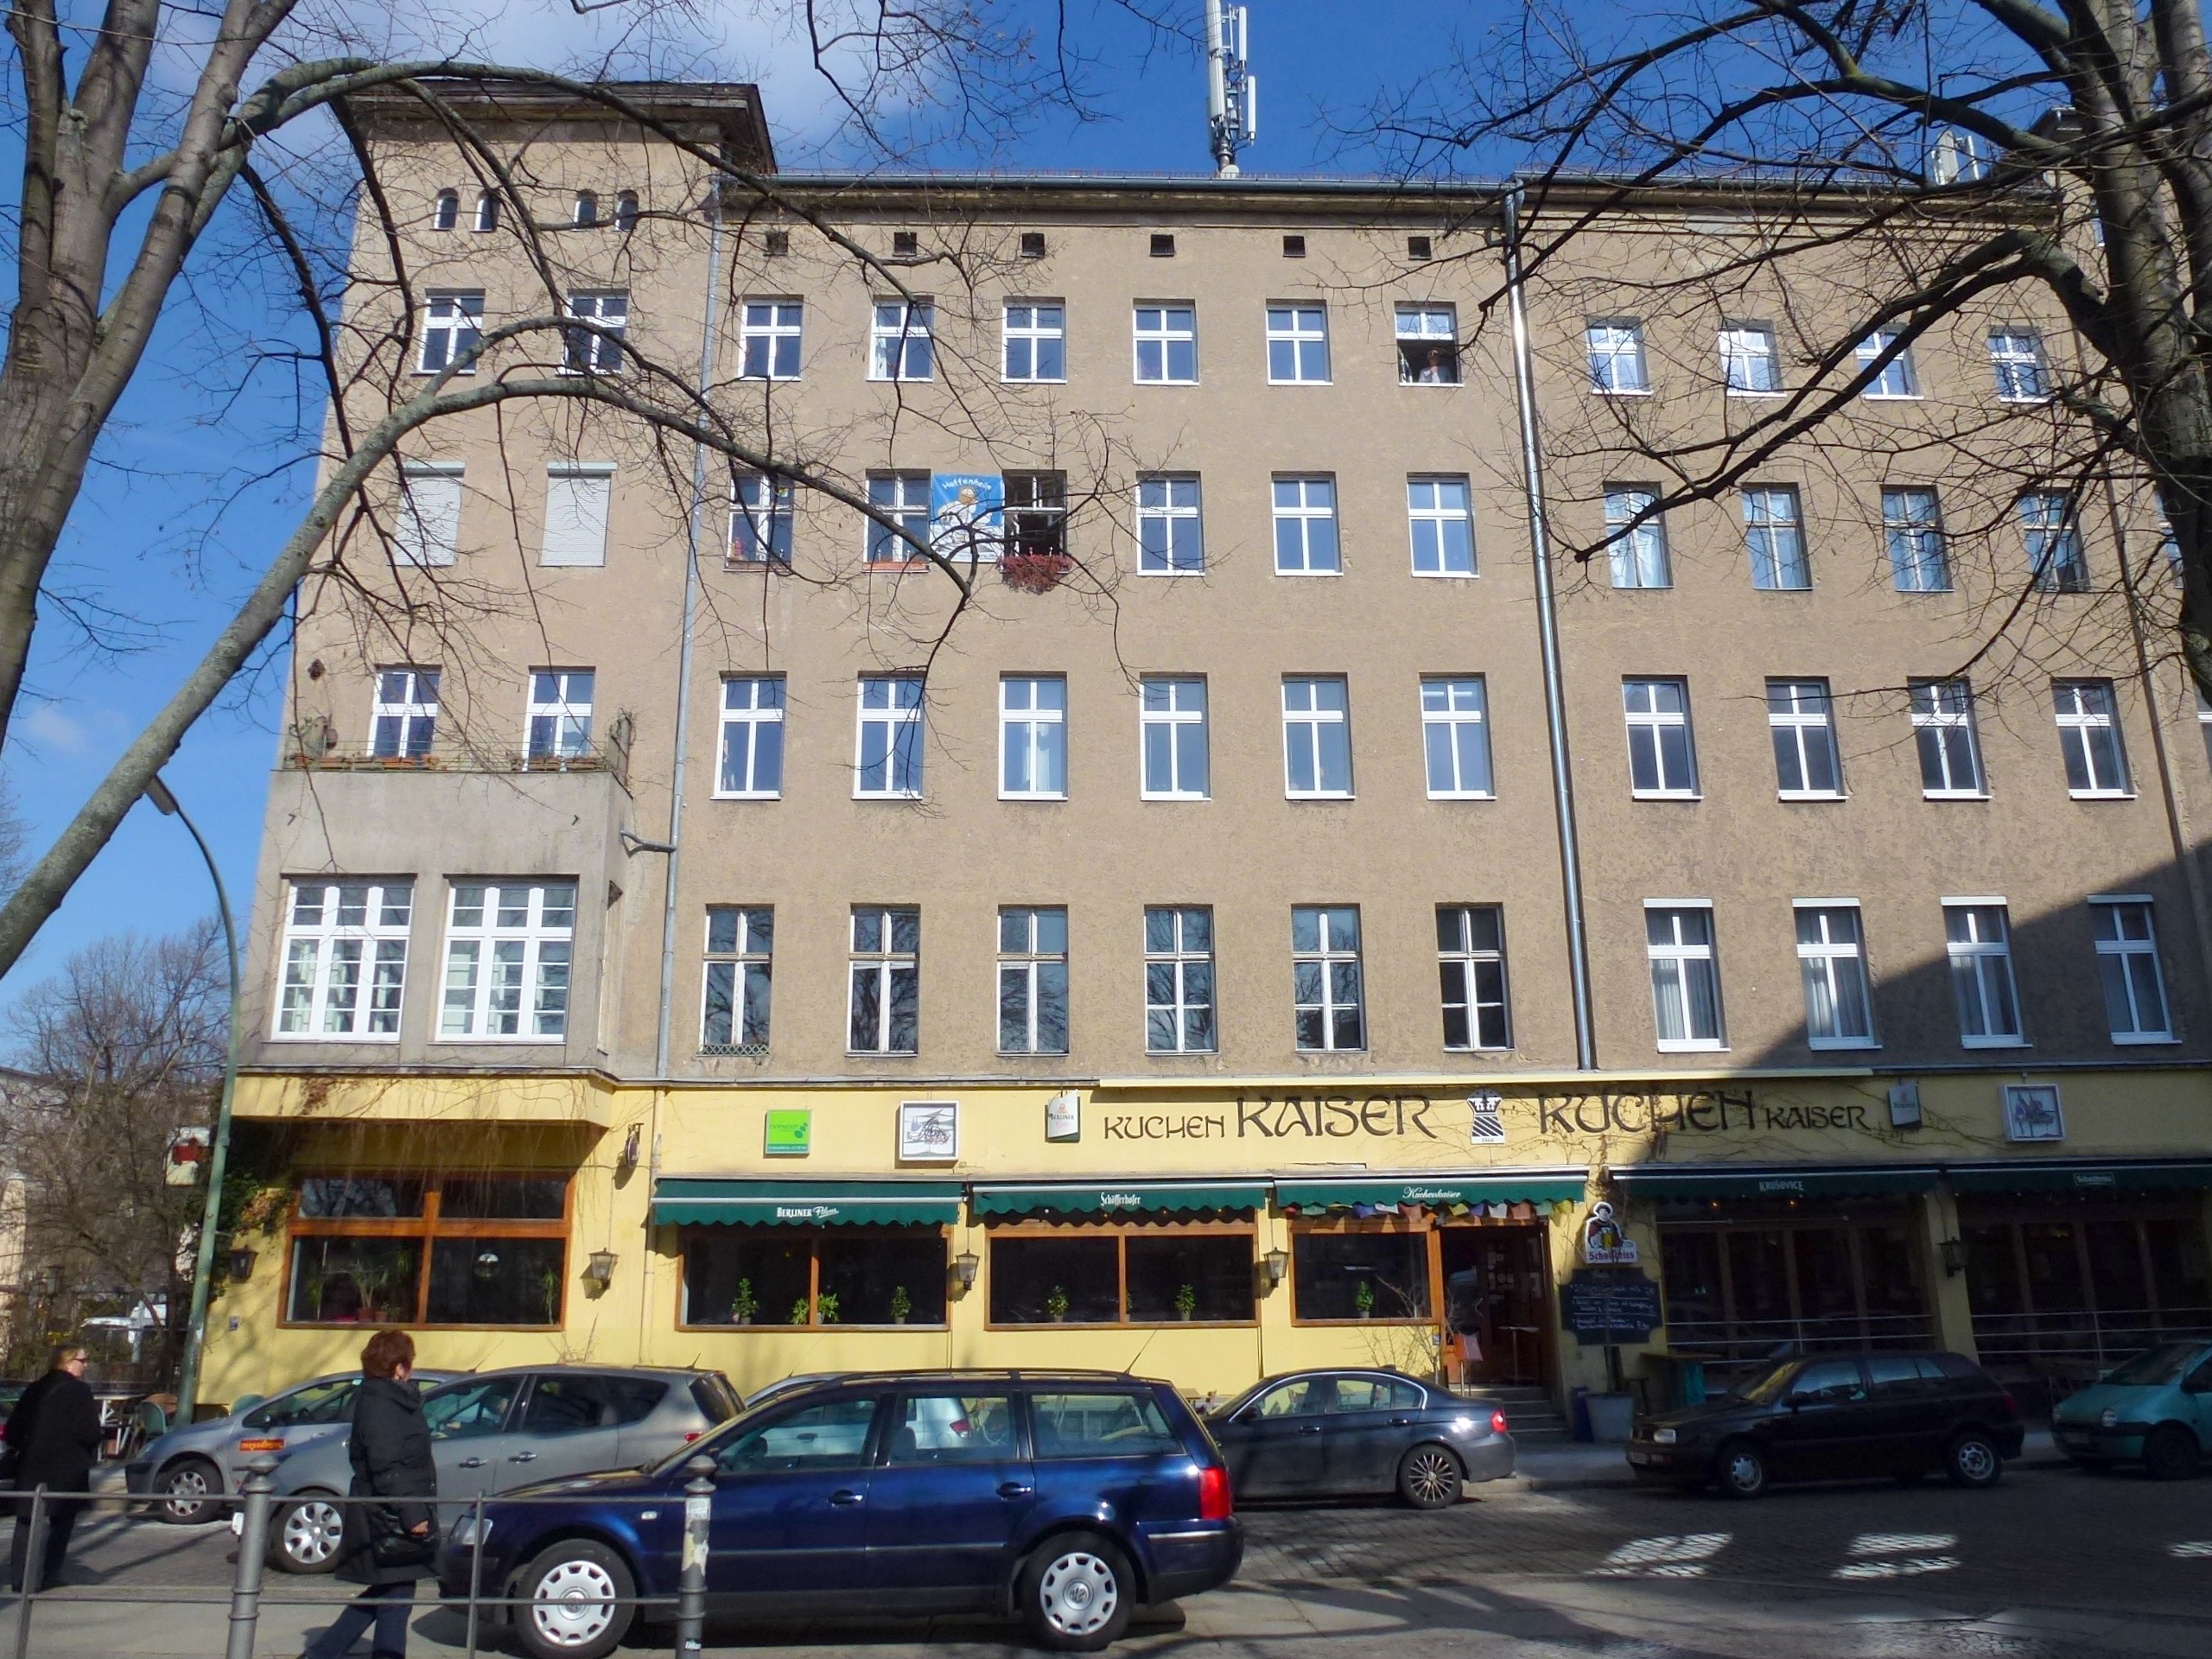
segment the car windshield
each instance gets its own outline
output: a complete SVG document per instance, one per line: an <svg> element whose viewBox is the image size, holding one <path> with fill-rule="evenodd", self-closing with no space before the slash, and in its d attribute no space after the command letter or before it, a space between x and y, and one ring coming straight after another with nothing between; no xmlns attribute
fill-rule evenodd
<svg viewBox="0 0 2212 1659"><path fill-rule="evenodd" d="M2204 1350L2202 1343L2168 1343L2151 1348L2135 1355L2106 1374L2101 1381L2109 1384L2139 1387L2166 1386L2178 1381L2191 1360Z"/></svg>
<svg viewBox="0 0 2212 1659"><path fill-rule="evenodd" d="M1738 1399L1756 1403L1766 1403L1778 1398L1796 1370L1798 1362L1790 1360L1774 1363L1764 1371L1752 1374L1727 1390L1728 1395Z"/></svg>

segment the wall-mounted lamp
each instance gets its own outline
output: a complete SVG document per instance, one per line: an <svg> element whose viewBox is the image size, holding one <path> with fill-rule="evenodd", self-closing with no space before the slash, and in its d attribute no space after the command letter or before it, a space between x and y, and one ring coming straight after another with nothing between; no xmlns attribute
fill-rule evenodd
<svg viewBox="0 0 2212 1659"><path fill-rule="evenodd" d="M250 1281L257 1259L257 1252L251 1247L240 1246L231 1250L228 1256L229 1275L233 1283L243 1283Z"/></svg>
<svg viewBox="0 0 2212 1659"><path fill-rule="evenodd" d="M1943 1268L1947 1277L1955 1276L1966 1271L1967 1250L1963 1240L1956 1236L1941 1241L1938 1247Z"/></svg>
<svg viewBox="0 0 2212 1659"><path fill-rule="evenodd" d="M1287 1275L1289 1265L1289 1256L1287 1251L1279 1249L1267 1251L1262 1260L1270 1290L1279 1287Z"/></svg>
<svg viewBox="0 0 2212 1659"><path fill-rule="evenodd" d="M620 1154L620 1165L625 1170L634 1168L639 1160L642 1124L633 1122L629 1128Z"/></svg>
<svg viewBox="0 0 2212 1659"><path fill-rule="evenodd" d="M979 1258L975 1253L963 1251L954 1259L952 1266L955 1277L963 1293L974 1288L980 1265Z"/></svg>
<svg viewBox="0 0 2212 1659"><path fill-rule="evenodd" d="M603 1291L611 1282L618 1259L616 1254L611 1251L601 1250L590 1254L582 1276L584 1281Z"/></svg>

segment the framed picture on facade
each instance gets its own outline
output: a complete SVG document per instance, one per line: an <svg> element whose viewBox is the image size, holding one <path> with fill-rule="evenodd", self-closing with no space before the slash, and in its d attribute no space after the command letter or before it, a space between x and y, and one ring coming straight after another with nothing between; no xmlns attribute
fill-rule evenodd
<svg viewBox="0 0 2212 1659"><path fill-rule="evenodd" d="M2063 1141L2065 1137L2059 1092L2056 1085L2005 1085L2004 1090L2005 1113L2007 1138L2013 1142Z"/></svg>
<svg viewBox="0 0 2212 1659"><path fill-rule="evenodd" d="M909 1102L899 1104L898 1123L898 1158L900 1162L952 1163L958 1156L958 1103Z"/></svg>

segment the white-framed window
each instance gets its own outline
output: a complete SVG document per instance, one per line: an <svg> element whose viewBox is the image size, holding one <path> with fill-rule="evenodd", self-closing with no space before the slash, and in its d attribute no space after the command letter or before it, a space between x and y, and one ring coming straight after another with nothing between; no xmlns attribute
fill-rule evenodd
<svg viewBox="0 0 2212 1659"><path fill-rule="evenodd" d="M1719 330L1718 344L1726 389L1732 393L1766 394L1782 390L1780 368L1773 330L1761 326L1730 326Z"/></svg>
<svg viewBox="0 0 2212 1659"><path fill-rule="evenodd" d="M397 563L420 567L448 567L456 563L465 474L462 463L409 462L401 464L401 494L393 531L394 556Z"/></svg>
<svg viewBox="0 0 2212 1659"><path fill-rule="evenodd" d="M412 902L412 883L405 880L339 882L310 880L290 882L275 1033L279 1037L397 1039L399 1031Z"/></svg>
<svg viewBox="0 0 2212 1659"><path fill-rule="evenodd" d="M852 952L849 967L849 1047L853 1053L911 1054L918 1052L919 911L916 907L855 906L851 914Z"/></svg>
<svg viewBox="0 0 2212 1659"><path fill-rule="evenodd" d="M1665 588L1671 586L1670 564L1663 516L1651 511L1657 497L1653 488L1626 485L1607 485L1604 494L1611 584L1617 588Z"/></svg>
<svg viewBox="0 0 2212 1659"><path fill-rule="evenodd" d="M1971 683L1963 679L1912 681L1910 690L1911 715L1925 798L1983 798L1988 791L1980 754Z"/></svg>
<svg viewBox="0 0 2212 1659"><path fill-rule="evenodd" d="M628 296L626 290L572 293L567 304L569 317L596 326L592 328L568 329L564 367L573 372L616 373L622 368L628 315Z"/></svg>
<svg viewBox="0 0 2212 1659"><path fill-rule="evenodd" d="M1265 308L1269 384L1326 384L1331 378L1326 309L1324 304L1280 303Z"/></svg>
<svg viewBox="0 0 2212 1659"><path fill-rule="evenodd" d="M1421 714L1428 798L1435 799L1491 798L1494 796L1484 680L1479 676L1423 678L1421 684Z"/></svg>
<svg viewBox="0 0 2212 1659"><path fill-rule="evenodd" d="M1856 351L1860 372L1875 370L1861 391L1861 397L1870 399L1915 398L1920 396L1910 347L1897 348L1897 333L1892 329L1875 333L1859 342ZM1894 348L1894 353L1876 370L1873 365Z"/></svg>
<svg viewBox="0 0 2212 1659"><path fill-rule="evenodd" d="M1719 1050L1726 1046L1711 907L1707 904L1671 902L1646 904L1647 950L1654 1001L1656 1046L1662 1051Z"/></svg>
<svg viewBox="0 0 2212 1659"><path fill-rule="evenodd" d="M1867 1048L1877 1046L1859 907L1853 901L1799 900L1795 906L1797 947L1805 1002L1808 1046L1816 1049Z"/></svg>
<svg viewBox="0 0 2212 1659"><path fill-rule="evenodd" d="M2032 330L2011 329L1993 331L1988 337L1988 347L1999 397L2003 400L2018 402L2042 401L2048 394L2040 334Z"/></svg>
<svg viewBox="0 0 2212 1659"><path fill-rule="evenodd" d="M768 906L714 906L707 907L701 1045L704 1052L764 1049L769 1041L772 985L773 911Z"/></svg>
<svg viewBox="0 0 2212 1659"><path fill-rule="evenodd" d="M1357 906L1294 906L1292 917L1295 1046L1303 1051L1344 1052L1365 1048L1359 913Z"/></svg>
<svg viewBox="0 0 2212 1659"><path fill-rule="evenodd" d="M1881 493L1885 538L1897 592L1940 592L1950 590L1953 584L1937 492L1927 486L1883 487Z"/></svg>
<svg viewBox="0 0 2212 1659"><path fill-rule="evenodd" d="M1008 382L1059 383L1066 380L1065 308L1061 302L1060 301L1007 301L1003 313L1003 377Z"/></svg>
<svg viewBox="0 0 2212 1659"><path fill-rule="evenodd" d="M599 222L597 193L588 189L576 191L572 202L572 226L577 228L594 228Z"/></svg>
<svg viewBox="0 0 2212 1659"><path fill-rule="evenodd" d="M474 232L483 233L496 231L499 226L500 213L500 199L496 190L487 188L480 191L476 200L474 222Z"/></svg>
<svg viewBox="0 0 2212 1659"><path fill-rule="evenodd" d="M879 300L872 308L869 378L881 381L927 382L934 376L933 303Z"/></svg>
<svg viewBox="0 0 2212 1659"><path fill-rule="evenodd" d="M2042 592L2076 594L2089 591L2088 574L2072 499L2061 492L2031 492L2019 498L2018 509L2025 552L2034 588Z"/></svg>
<svg viewBox="0 0 2212 1659"><path fill-rule="evenodd" d="M1455 307L1448 303L1400 303L1395 306L1395 331L1401 385L1453 385L1460 383L1459 349Z"/></svg>
<svg viewBox="0 0 2212 1659"><path fill-rule="evenodd" d="M1754 588L1762 590L1807 590L1812 587L1799 493L1794 486L1759 486L1743 490L1742 501L1747 546Z"/></svg>
<svg viewBox="0 0 2212 1659"><path fill-rule="evenodd" d="M1326 476L1278 477L1272 480L1275 570L1278 575L1339 575L1340 571L1333 478Z"/></svg>
<svg viewBox="0 0 2212 1659"><path fill-rule="evenodd" d="M1178 575L1203 574L1205 563L1201 489L1198 474L1141 475L1136 486L1141 575Z"/></svg>
<svg viewBox="0 0 2212 1659"><path fill-rule="evenodd" d="M442 371L476 347L480 338L485 296L481 290L432 290L424 295L423 334L418 360L418 370L428 374ZM473 363L456 371L461 373L474 373Z"/></svg>
<svg viewBox="0 0 2212 1659"><path fill-rule="evenodd" d="M795 487L790 480L756 473L738 474L733 481L729 558L735 563L772 563L788 566L791 562L795 530Z"/></svg>
<svg viewBox="0 0 2212 1659"><path fill-rule="evenodd" d="M2024 1046L2011 956L2007 911L2004 901L1995 899L1943 900L1948 961L1959 1014L1962 1046L1969 1047Z"/></svg>
<svg viewBox="0 0 2212 1659"><path fill-rule="evenodd" d="M1445 1048L1456 1051L1502 1050L1511 1048L1502 910L1498 906L1440 906L1436 912Z"/></svg>
<svg viewBox="0 0 2212 1659"><path fill-rule="evenodd" d="M1698 781L1686 681L1678 678L1633 679L1624 680L1624 702L1633 795L1653 798L1694 798L1698 794Z"/></svg>
<svg viewBox="0 0 2212 1659"><path fill-rule="evenodd" d="M1410 476L1407 486L1408 518L1414 573L1418 575L1471 576L1477 574L1468 480L1465 476Z"/></svg>
<svg viewBox="0 0 2212 1659"><path fill-rule="evenodd" d="M868 476L868 503L920 544L927 545L931 533L930 474L922 472L875 473ZM921 557L914 544L871 519L868 524L867 558L870 563L895 563Z"/></svg>
<svg viewBox="0 0 2212 1659"><path fill-rule="evenodd" d="M1133 308L1134 378L1140 384L1196 384L1199 377L1194 306L1185 303L1140 303Z"/></svg>
<svg viewBox="0 0 2212 1659"><path fill-rule="evenodd" d="M381 668L377 673L372 714L372 754L378 758L419 759L430 753L434 745L439 708L440 671L416 667Z"/></svg>
<svg viewBox="0 0 2212 1659"><path fill-rule="evenodd" d="M2077 798L2118 798L2132 795L2132 785L2117 720L2115 697L2109 680L2067 680L2053 682L2055 709L2070 796Z"/></svg>
<svg viewBox="0 0 2212 1659"><path fill-rule="evenodd" d="M720 798L773 799L780 798L784 756L786 683L782 676L732 677L722 681L719 766L715 794Z"/></svg>
<svg viewBox="0 0 2212 1659"><path fill-rule="evenodd" d="M626 234L634 231L639 220L640 210L639 197L634 191L626 189L618 193L615 207L614 223L617 231Z"/></svg>
<svg viewBox="0 0 2212 1659"><path fill-rule="evenodd" d="M1210 797L1210 766L1206 681L1195 677L1148 677L1141 682L1141 796L1145 799L1203 800Z"/></svg>
<svg viewBox="0 0 2212 1659"><path fill-rule="evenodd" d="M919 798L923 787L923 723L924 680L918 676L865 677L859 681L855 797L858 798Z"/></svg>
<svg viewBox="0 0 2212 1659"><path fill-rule="evenodd" d="M588 669L531 671L527 716L527 756L531 760L551 760L581 757L590 753L593 705L595 689L595 671Z"/></svg>
<svg viewBox="0 0 2212 1659"><path fill-rule="evenodd" d="M798 299L748 299L741 303L741 378L756 380L797 380L801 375L804 306Z"/></svg>
<svg viewBox="0 0 2212 1659"><path fill-rule="evenodd" d="M1061 676L1009 676L1001 678L1000 724L1001 798L1065 799L1067 793L1066 680Z"/></svg>
<svg viewBox="0 0 2212 1659"><path fill-rule="evenodd" d="M1770 728L1777 769L1778 794L1783 798L1840 798L1843 793L1831 690L1827 680L1769 679L1766 683Z"/></svg>
<svg viewBox="0 0 2212 1659"><path fill-rule="evenodd" d="M998 1049L1002 1053L1065 1054L1069 1046L1068 920L1065 907L1003 907L999 911L998 1004Z"/></svg>
<svg viewBox="0 0 2212 1659"><path fill-rule="evenodd" d="M573 882L505 881L499 883L455 882L451 888L440 1036L446 1039L505 1041L557 1041L568 1034L576 890Z"/></svg>
<svg viewBox="0 0 2212 1659"><path fill-rule="evenodd" d="M610 463L563 463L548 467L541 566L549 567L604 567L614 466Z"/></svg>
<svg viewBox="0 0 2212 1659"><path fill-rule="evenodd" d="M1586 344L1592 388L1599 393L1614 395L1643 393L1649 387L1641 325L1629 321L1590 323L1586 331Z"/></svg>
<svg viewBox="0 0 2212 1659"><path fill-rule="evenodd" d="M451 232L457 228L460 214L460 200L458 193L451 188L437 192L434 205L432 229L437 232Z"/></svg>
<svg viewBox="0 0 2212 1659"><path fill-rule="evenodd" d="M1067 553L1067 480L1064 471L1009 471L1003 475L1005 492L1003 546L1008 555L1058 556ZM988 541L978 543L978 557L992 557Z"/></svg>
<svg viewBox="0 0 2212 1659"><path fill-rule="evenodd" d="M2159 961L2152 899L2133 896L2093 897L2089 905L2094 923L2095 946L2112 1039L2116 1045L2167 1043L2175 1039Z"/></svg>
<svg viewBox="0 0 2212 1659"><path fill-rule="evenodd" d="M1217 1046L1211 910L1204 907L1151 906L1144 911L1147 1051L1153 1053L1212 1052Z"/></svg>
<svg viewBox="0 0 2212 1659"><path fill-rule="evenodd" d="M1288 677L1283 681L1283 711L1287 796L1291 798L1346 798L1351 797L1353 784L1346 682L1342 677Z"/></svg>

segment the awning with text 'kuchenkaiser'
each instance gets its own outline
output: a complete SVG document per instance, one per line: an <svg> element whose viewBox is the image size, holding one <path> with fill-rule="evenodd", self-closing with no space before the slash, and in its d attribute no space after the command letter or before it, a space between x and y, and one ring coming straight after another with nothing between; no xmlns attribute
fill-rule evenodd
<svg viewBox="0 0 2212 1659"><path fill-rule="evenodd" d="M1651 1165L1614 1166L1611 1179L1631 1196L1656 1200L1700 1198L1777 1199L1904 1195L1924 1192L1934 1187L1940 1171L1934 1166L1878 1163L1855 1166Z"/></svg>
<svg viewBox="0 0 2212 1659"><path fill-rule="evenodd" d="M906 1180L819 1180L670 1178L656 1181L651 1217L653 1224L842 1225L880 1224L954 1224L958 1220L963 1187L957 1182Z"/></svg>
<svg viewBox="0 0 2212 1659"><path fill-rule="evenodd" d="M1251 1211L1266 1206L1268 1189L1266 1181L1132 1181L1121 1182L976 1185L971 1202L976 1215L1106 1215L1136 1212L1215 1211Z"/></svg>
<svg viewBox="0 0 2212 1659"><path fill-rule="evenodd" d="M1274 1184L1278 1205L1300 1209L1364 1206L1411 1206L1431 1209L1480 1204L1580 1202L1584 1196L1586 1170L1576 1168L1427 1176L1368 1176L1279 1179Z"/></svg>
<svg viewBox="0 0 2212 1659"><path fill-rule="evenodd" d="M2005 1163L1950 1166L1948 1172L1955 1192L1965 1193L2039 1192L2058 1191L2133 1191L2212 1188L2212 1160L2054 1160L2022 1159Z"/></svg>

